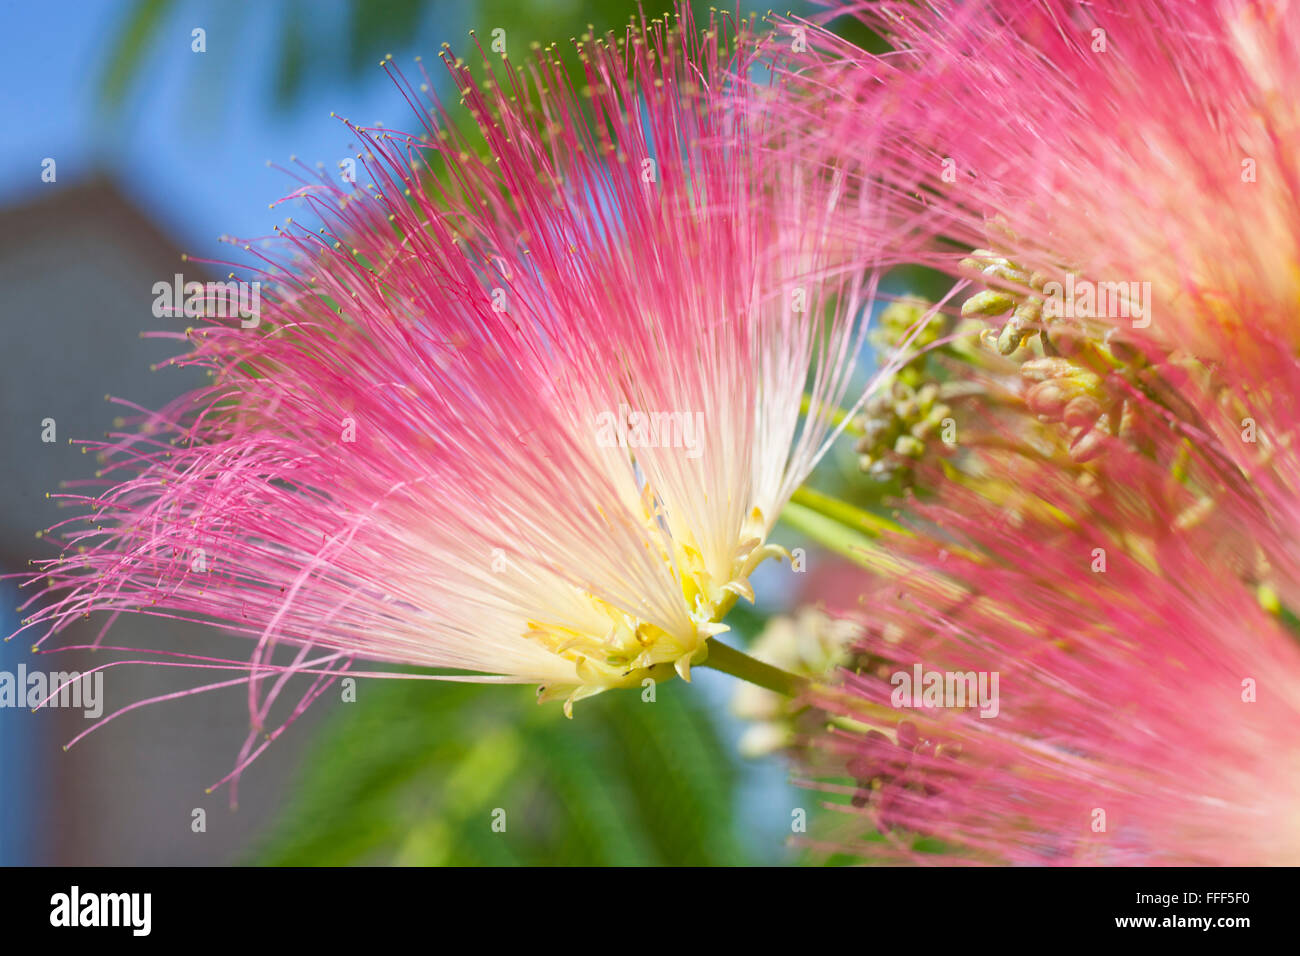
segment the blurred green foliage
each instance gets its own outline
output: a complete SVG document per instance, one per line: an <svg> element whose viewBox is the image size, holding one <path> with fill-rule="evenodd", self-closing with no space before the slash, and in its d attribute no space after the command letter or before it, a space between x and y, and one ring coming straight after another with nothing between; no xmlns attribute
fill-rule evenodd
<svg viewBox="0 0 1300 956"><path fill-rule="evenodd" d="M395 680L366 683L358 699L334 715L304 760L302 777L275 830L266 837L252 862L274 865L395 864L406 865L736 865L770 861L778 847L752 848L738 834L735 805L736 759L722 739L699 690L676 680L658 685L653 703L636 690L611 692L577 704L573 721L565 719L558 705L537 706L530 689ZM493 832L493 813L505 810L505 832Z"/></svg>
<svg viewBox="0 0 1300 956"><path fill-rule="evenodd" d="M341 0L330 8L340 13L341 30L321 29L320 0L283 0L275 5L278 53L271 92L274 104L288 108L313 82L359 78L389 52L408 49L431 60L440 43L450 41L456 53L470 61L473 47L464 32L476 28L481 35L498 26L507 30L510 51L526 51L531 43L559 43L567 52L567 41L593 27L597 33L622 29L639 10L652 19L675 9L674 0L518 0L479 0L465 4L444 0ZM135 0L122 21L103 68L100 86L101 103L110 108L121 106L132 84L140 79L145 52L159 40L168 17L182 7L201 13L205 23L218 23L236 33L251 11L250 6L212 1L205 4L184 3L179 0ZM841 15L829 21L830 28L856 45L878 52L884 48L882 41L856 18ZM826 3L798 0L776 9L820 19L826 17ZM741 4L741 15L763 15L769 8L761 4ZM702 21L712 5L730 11L729 5L697 2L692 5Z"/></svg>
<svg viewBox="0 0 1300 956"><path fill-rule="evenodd" d="M477 28L486 47L489 30L499 26L507 30L509 50L523 52L533 43L562 43L594 26L598 32L622 28L637 10L636 0L480 0L466 4L437 0L346 0L332 6L342 30L324 30L317 0L284 0L275 6L278 53L271 92L278 107L289 107L313 82L357 78L371 71L382 57L396 50L410 50L431 60L442 42L450 42L456 53L470 61L473 47L465 32ZM120 106L133 83L140 79L143 54L159 39L168 17L181 7L201 12L204 21L236 34L253 10L245 5L224 3L184 4L176 0L136 0L122 22L105 63L100 87L101 101L109 108ZM652 18L673 9L672 0L642 0L641 8ZM707 5L697 5L697 11L707 12Z"/></svg>

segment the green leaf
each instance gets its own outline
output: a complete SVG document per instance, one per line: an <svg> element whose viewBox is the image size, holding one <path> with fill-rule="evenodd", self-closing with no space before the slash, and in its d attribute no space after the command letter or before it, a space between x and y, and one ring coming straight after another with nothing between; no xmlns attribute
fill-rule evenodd
<svg viewBox="0 0 1300 956"><path fill-rule="evenodd" d="M698 690L676 680L656 686L656 701L646 703L638 690L612 691L576 705L574 720L565 720L558 705L536 705L531 690L411 681L378 681L366 685L357 703L339 706L306 758L298 787L274 829L263 838L253 861L273 865L392 863L418 865L735 865L752 861L735 830L736 767ZM494 814L504 812L505 832L493 830Z"/></svg>
<svg viewBox="0 0 1300 956"><path fill-rule="evenodd" d="M173 4L173 0L138 0L126 19L106 65L100 87L100 98L106 105L117 106L122 101L128 87L137 74L148 47Z"/></svg>

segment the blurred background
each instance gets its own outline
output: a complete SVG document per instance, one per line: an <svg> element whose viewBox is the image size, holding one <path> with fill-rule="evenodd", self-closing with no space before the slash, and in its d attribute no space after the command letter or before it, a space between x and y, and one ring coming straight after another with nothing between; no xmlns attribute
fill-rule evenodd
<svg viewBox="0 0 1300 956"><path fill-rule="evenodd" d="M230 253L217 237L263 238L292 208L267 209L293 186L267 162L286 163L292 155L331 168L356 151L335 113L365 123L402 124L410 108L375 64L388 52L405 66L418 54L430 59L444 40L463 52L468 29L505 28L510 49L624 25L635 8L631 0L284 0L250 3L204 0L1 0L0 112L7 130L0 149L0 428L5 495L0 496L0 571L13 575L50 548L33 536L61 517L46 495L67 478L88 477L95 464L68 440L99 437L115 417L107 393L152 409L198 383L182 369L150 370L177 345L138 337L171 321L152 317L154 282L214 278L180 253L221 259ZM532 688L486 688L394 681L363 682L353 703L327 692L243 777L235 810L227 789L204 792L230 771L248 728L246 692L239 687L150 704L107 723L65 753L62 747L90 724L79 710L0 707L0 864L398 863L775 864L799 860L787 844L796 810L817 813L813 796L792 786L780 757L746 760L737 755L746 726L730 713L733 679L699 670L694 685L660 684L655 708L644 708L637 693L607 694L579 706L572 722L556 706L537 707ZM118 620L106 643L241 658L249 651L236 638L163 619ZM105 714L140 700L195 686L193 673L122 665L105 672ZM0 672L78 670L104 662L107 651L34 656L22 639L0 646ZM728 617L739 639L753 639L771 613L800 597L787 564L754 585L773 602ZM0 630L12 634L19 596L13 580L4 580ZM491 812L500 805L515 808L507 835L490 831ZM105 622L89 621L67 643L90 642ZM830 473L854 468L848 459L829 462Z"/></svg>

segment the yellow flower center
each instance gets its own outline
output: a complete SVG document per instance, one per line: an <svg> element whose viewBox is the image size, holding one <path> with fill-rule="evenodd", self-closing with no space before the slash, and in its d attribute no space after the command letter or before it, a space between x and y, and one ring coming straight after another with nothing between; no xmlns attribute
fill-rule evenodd
<svg viewBox="0 0 1300 956"><path fill-rule="evenodd" d="M660 556L677 575L690 623L674 632L648 622L588 592L583 594L598 618L609 623L604 632L578 629L540 620L530 620L525 636L575 664L580 684L539 687L539 700L564 699L565 714L571 716L573 702L612 688L640 686L646 679L657 681L670 678L675 673L689 682L691 664L701 664L708 655L707 640L730 629L720 622L739 596L753 602L753 591L748 580L756 567L771 556L790 557L783 547L762 542L768 530L761 511L755 507L741 534L742 540L731 555L725 580L717 581L700 551L690 543L672 542L673 560L664 552Z"/></svg>

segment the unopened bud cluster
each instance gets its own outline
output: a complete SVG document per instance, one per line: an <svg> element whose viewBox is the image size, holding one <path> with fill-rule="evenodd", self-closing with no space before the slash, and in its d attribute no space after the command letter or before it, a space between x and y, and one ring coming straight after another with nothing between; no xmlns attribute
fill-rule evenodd
<svg viewBox="0 0 1300 956"><path fill-rule="evenodd" d="M979 249L961 265L984 276L993 287L975 293L962 306L963 317L1003 320L1001 326L987 329L981 339L998 353L1019 363L1027 408L1040 422L1063 427L1070 458L1079 463L1090 461L1103 452L1108 438L1128 436L1132 420L1130 404L1119 384L1119 377L1138 382L1147 363L1141 351L1116 328L1080 319L1045 314L1042 292L1048 278L994 253Z"/></svg>
<svg viewBox="0 0 1300 956"><path fill-rule="evenodd" d="M908 345L916 356L899 368L868 402L859 423L861 435L856 447L862 470L876 478L885 479L896 475L909 476L911 464L924 455L928 443L951 416L951 408L941 400L940 385L931 379L927 350L942 336L947 323L942 313L937 312L926 321L925 314L931 309L931 304L917 297L904 297L887 306L879 317L873 345L883 352L897 349L920 322L925 322Z"/></svg>

